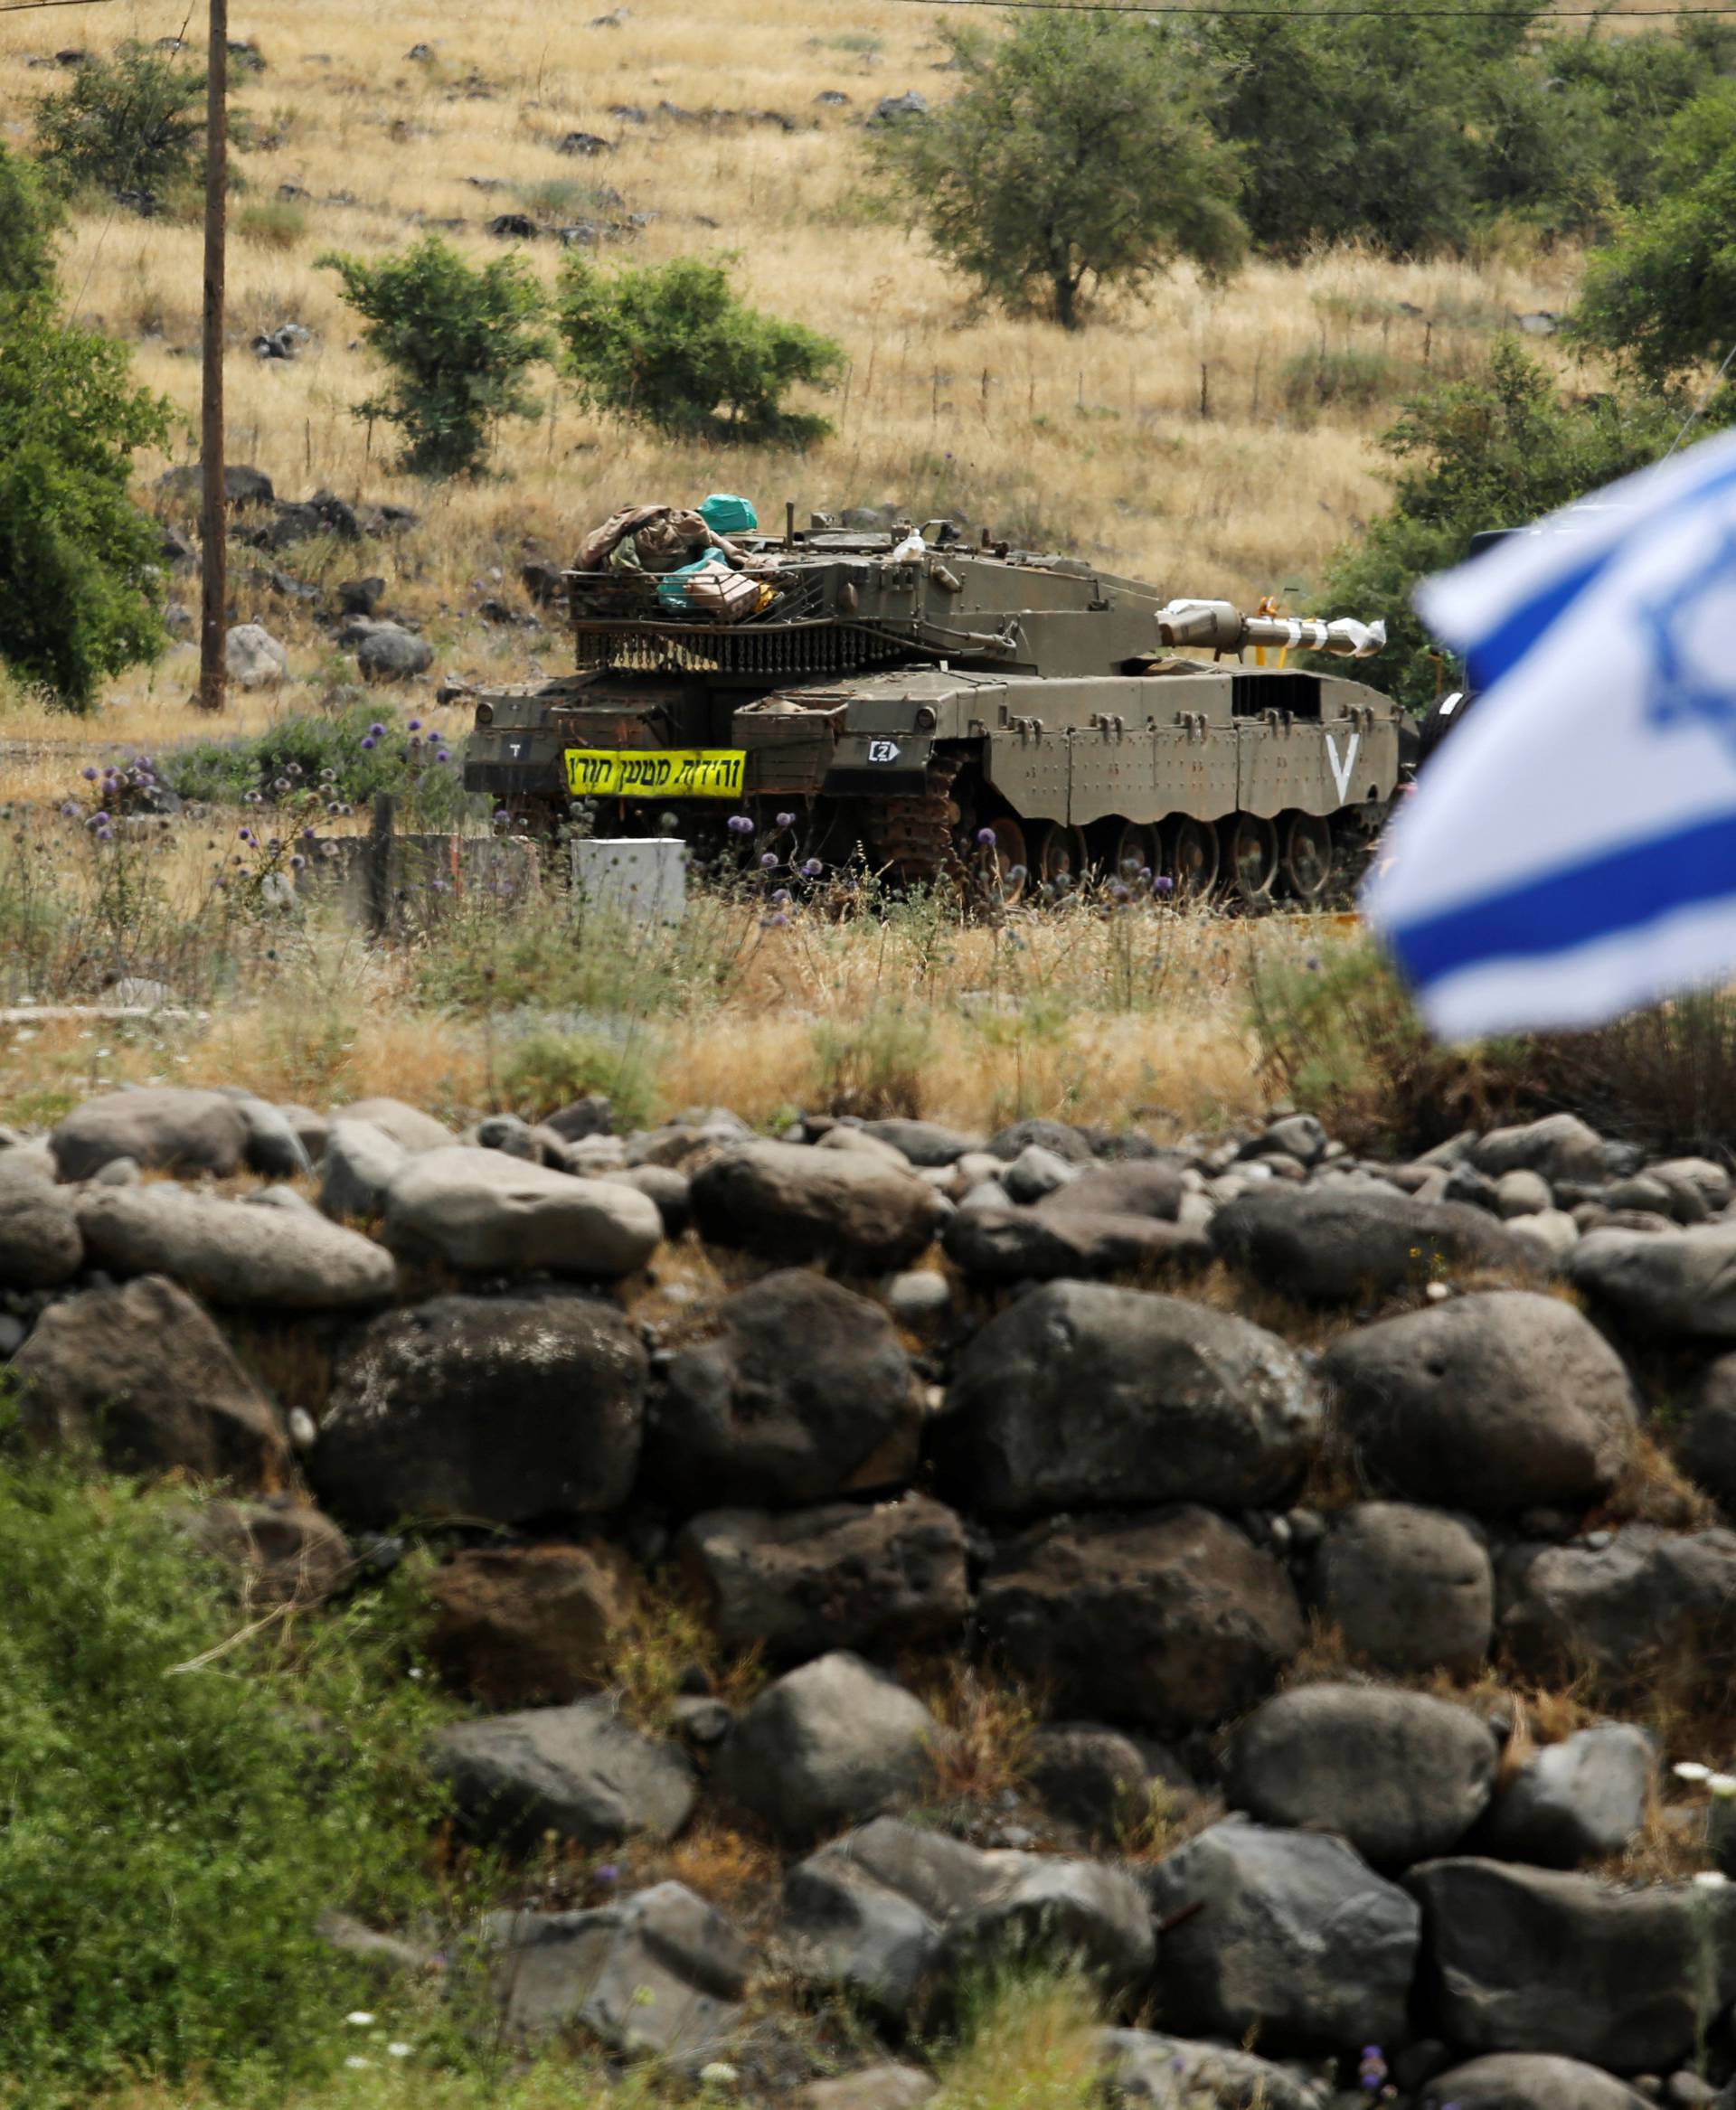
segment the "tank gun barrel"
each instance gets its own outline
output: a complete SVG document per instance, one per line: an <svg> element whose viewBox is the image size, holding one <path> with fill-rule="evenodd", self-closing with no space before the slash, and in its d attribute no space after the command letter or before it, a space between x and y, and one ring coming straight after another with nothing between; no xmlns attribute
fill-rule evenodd
<svg viewBox="0 0 1736 2110"><path fill-rule="evenodd" d="M1208 648L1216 653L1237 652L1249 645L1283 647L1360 659L1379 654L1387 640L1383 621L1367 625L1349 617L1332 620L1246 615L1226 601L1184 599L1169 602L1156 617L1161 641L1168 648Z"/></svg>

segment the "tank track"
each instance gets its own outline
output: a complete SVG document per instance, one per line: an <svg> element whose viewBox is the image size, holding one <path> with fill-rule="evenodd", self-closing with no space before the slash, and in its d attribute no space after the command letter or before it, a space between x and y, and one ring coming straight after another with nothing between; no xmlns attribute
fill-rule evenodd
<svg viewBox="0 0 1736 2110"><path fill-rule="evenodd" d="M951 793L962 762L956 757L931 759L922 795L900 796L871 804L863 816L864 843L873 866L904 885L964 884L968 877L958 850L957 832L963 815Z"/></svg>

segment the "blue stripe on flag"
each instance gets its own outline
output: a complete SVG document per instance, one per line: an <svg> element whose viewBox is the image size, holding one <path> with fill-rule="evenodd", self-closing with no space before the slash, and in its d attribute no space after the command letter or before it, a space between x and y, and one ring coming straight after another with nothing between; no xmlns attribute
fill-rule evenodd
<svg viewBox="0 0 1736 2110"><path fill-rule="evenodd" d="M1736 895L1736 814L1727 814L1694 826L1637 843L1477 902L1392 928L1389 937L1413 981L1424 987L1466 967L1566 953L1584 943L1638 929L1674 910Z"/></svg>

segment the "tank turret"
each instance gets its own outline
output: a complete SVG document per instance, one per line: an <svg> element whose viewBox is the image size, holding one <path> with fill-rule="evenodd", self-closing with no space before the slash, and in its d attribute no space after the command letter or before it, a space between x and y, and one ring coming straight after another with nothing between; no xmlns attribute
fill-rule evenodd
<svg viewBox="0 0 1736 2110"><path fill-rule="evenodd" d="M804 536L732 538L729 559L673 576L594 568L565 576L576 669L552 682L479 693L465 779L530 827L555 824L575 799L593 802L599 833L652 833L672 811L683 833L705 840L736 811L796 812L807 852L831 862L858 851L904 881L969 881L992 853L1008 895L1036 885L1064 891L1090 868L1161 876L1194 893L1221 885L1255 907L1279 894L1316 902L1348 875L1384 817L1399 780L1398 714L1387 697L1334 673L1288 663L1292 652L1361 659L1384 641L1380 625L1244 614L1224 600L1180 600L1077 559L939 541L935 532L863 535L817 527ZM1249 647L1278 646L1285 664L1269 667L1226 658Z"/></svg>

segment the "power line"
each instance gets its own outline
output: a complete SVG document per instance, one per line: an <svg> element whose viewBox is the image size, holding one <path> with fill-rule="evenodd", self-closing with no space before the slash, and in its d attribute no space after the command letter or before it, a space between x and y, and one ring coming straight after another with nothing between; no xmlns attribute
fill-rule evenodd
<svg viewBox="0 0 1736 2110"><path fill-rule="evenodd" d="M1302 21L1314 18L1408 20L1534 20L1543 28L1557 19L1642 19L1655 22L1736 15L1736 6L1626 7L1622 6L1550 7L1408 8L1369 6L1316 6L1304 0L1290 7L1194 5L1127 5L1125 0L880 0L880 4L948 7L975 7L998 10L1130 15L1150 19L1172 16ZM54 0L54 5L78 4L78 0Z"/></svg>

